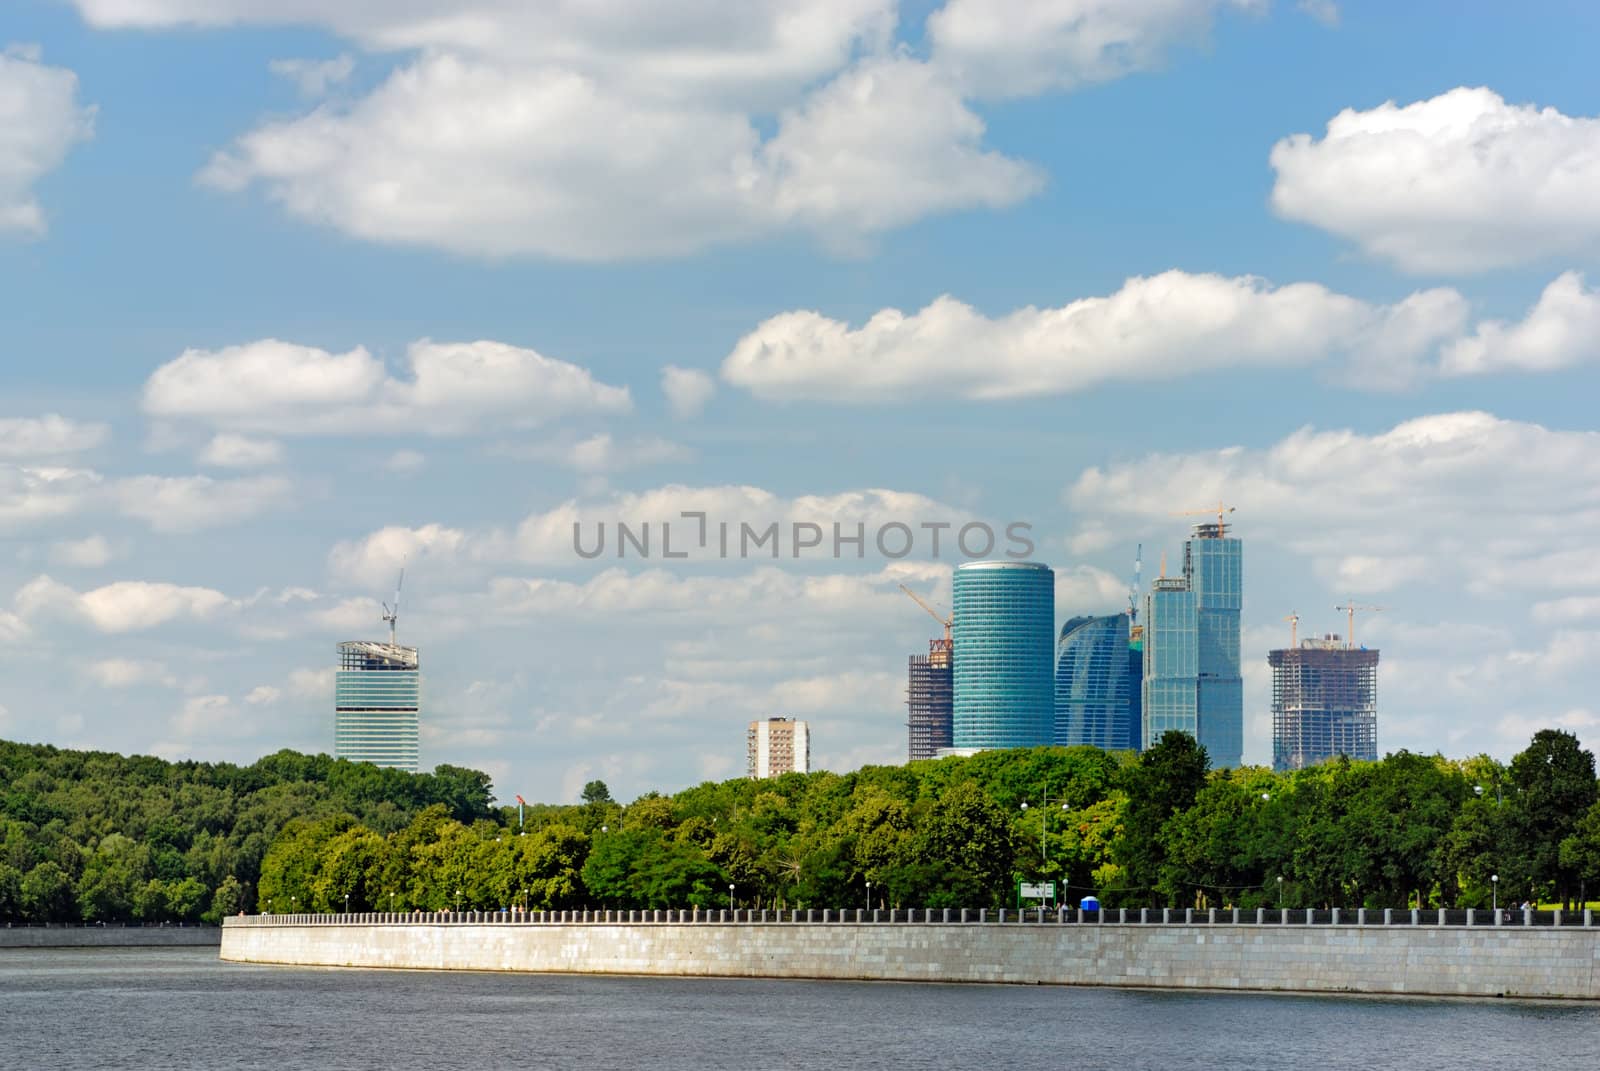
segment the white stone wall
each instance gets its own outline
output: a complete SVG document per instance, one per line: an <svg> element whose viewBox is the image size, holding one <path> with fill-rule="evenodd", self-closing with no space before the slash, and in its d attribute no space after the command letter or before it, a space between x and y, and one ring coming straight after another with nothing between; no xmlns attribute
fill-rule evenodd
<svg viewBox="0 0 1600 1071"><path fill-rule="evenodd" d="M1282 991L1579 998L1600 1000L1600 928L1271 926L861 924L582 924L578 925L422 923L371 925L237 925L230 918L224 928L220 958L240 962L388 968L1131 986Z"/></svg>

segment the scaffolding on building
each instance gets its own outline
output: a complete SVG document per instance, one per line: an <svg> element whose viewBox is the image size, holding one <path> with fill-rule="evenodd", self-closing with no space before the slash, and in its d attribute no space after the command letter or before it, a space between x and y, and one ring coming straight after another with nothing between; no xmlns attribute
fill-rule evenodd
<svg viewBox="0 0 1600 1071"><path fill-rule="evenodd" d="M953 694L953 678L950 640L945 639L930 640L928 655L909 656L907 701L908 711L908 756L911 761L935 758L938 749L952 747Z"/></svg>
<svg viewBox="0 0 1600 1071"><path fill-rule="evenodd" d="M1377 718L1376 685L1379 650L1348 647L1336 633L1302 641L1295 647L1268 652L1272 675L1272 709L1275 771L1300 770L1342 755L1357 760L1377 760Z"/></svg>

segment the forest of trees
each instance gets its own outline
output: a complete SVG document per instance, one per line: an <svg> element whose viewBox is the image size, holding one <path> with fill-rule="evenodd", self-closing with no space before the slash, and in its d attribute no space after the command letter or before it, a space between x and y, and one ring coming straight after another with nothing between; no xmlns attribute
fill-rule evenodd
<svg viewBox="0 0 1600 1071"><path fill-rule="evenodd" d="M1018 879L1063 882L1068 903L1092 891L1108 906L1487 906L1498 874L1500 900L1577 903L1600 885L1600 815L1594 758L1570 733L1546 730L1506 766L1486 757L1457 761L1398 752L1374 763L1339 761L1284 776L1257 767L1213 772L1193 738L1172 732L1142 756L1077 748L1026 749L863 770L700 784L669 797L651 793L625 806L592 781L578 804L530 806L520 827L516 807L491 808L487 776L449 766L418 776L283 752L243 768L0 745L0 919L19 920L214 918L238 910L300 911L713 906L734 898L741 906L842 907L874 903L880 906L982 906L1011 904Z"/></svg>
<svg viewBox="0 0 1600 1071"><path fill-rule="evenodd" d="M457 821L474 822L491 814L489 778L475 771L441 765L434 774L414 775L282 750L247 767L75 751L0 741L0 922L207 922L254 906L262 859L286 824L342 816L382 835L403 830L429 806Z"/></svg>

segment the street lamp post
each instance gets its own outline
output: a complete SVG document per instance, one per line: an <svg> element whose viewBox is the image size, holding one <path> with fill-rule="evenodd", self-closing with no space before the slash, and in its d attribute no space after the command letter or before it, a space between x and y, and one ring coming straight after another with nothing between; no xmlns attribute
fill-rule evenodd
<svg viewBox="0 0 1600 1071"><path fill-rule="evenodd" d="M344 910L345 915L348 916L349 912L349 904L350 896L347 892L344 896L345 905Z"/></svg>
<svg viewBox="0 0 1600 1071"><path fill-rule="evenodd" d="M1498 921L1498 899L1497 895L1498 883L1498 874L1491 874L1492 898L1492 906Z"/></svg>
<svg viewBox="0 0 1600 1071"><path fill-rule="evenodd" d="M455 891L456 905L456 910L458 914L460 910L460 904L462 892L459 888Z"/></svg>
<svg viewBox="0 0 1600 1071"><path fill-rule="evenodd" d="M728 887L729 895L729 909L731 913L734 909L734 896L735 884L730 882Z"/></svg>
<svg viewBox="0 0 1600 1071"><path fill-rule="evenodd" d="M394 912L394 903L395 893L391 892L389 895L391 914Z"/></svg>
<svg viewBox="0 0 1600 1071"><path fill-rule="evenodd" d="M1276 877L1278 897L1278 906L1281 912L1282 908L1283 880L1282 874Z"/></svg>
<svg viewBox="0 0 1600 1071"><path fill-rule="evenodd" d="M866 906L869 911L871 908L871 892L872 884L871 880L866 882L867 900Z"/></svg>

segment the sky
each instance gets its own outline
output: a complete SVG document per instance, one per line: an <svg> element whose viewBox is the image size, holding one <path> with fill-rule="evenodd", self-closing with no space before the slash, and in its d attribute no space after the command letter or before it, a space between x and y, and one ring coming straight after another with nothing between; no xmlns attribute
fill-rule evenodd
<svg viewBox="0 0 1600 1071"><path fill-rule="evenodd" d="M743 774L746 722L781 714L810 720L816 769L904 761L906 663L939 629L898 587L947 608L956 533L1017 528L1056 571L1059 618L1124 609L1141 545L1145 579L1179 568L1191 513L1225 503L1244 547L1245 760L1271 762L1267 651L1301 635L1347 631L1340 604L1357 602L1356 641L1380 648L1379 749L1509 757L1545 726L1600 744L1600 427L1600 87L1587 72L1600 17L1594 4L1170 0L4 0L0 24L0 737L68 746L242 763L284 747L331 752L335 643L385 635L381 605L406 569L398 638L422 651L422 760L488 770L501 797L570 802L595 777L622 798ZM617 524L653 531L649 555L617 540ZM738 547L777 522L780 546Z"/></svg>

